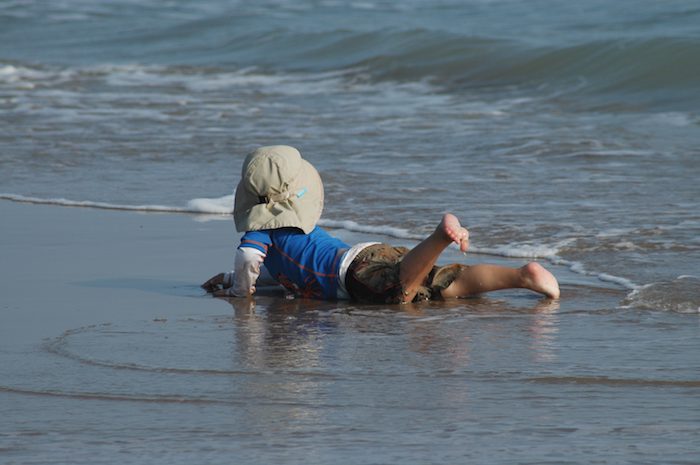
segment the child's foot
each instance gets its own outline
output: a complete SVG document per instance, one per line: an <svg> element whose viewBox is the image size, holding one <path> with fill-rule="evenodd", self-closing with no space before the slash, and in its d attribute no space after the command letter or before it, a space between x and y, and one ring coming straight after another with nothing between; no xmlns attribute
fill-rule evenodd
<svg viewBox="0 0 700 465"><path fill-rule="evenodd" d="M523 287L527 288L545 295L550 298L555 299L559 298L560 294L560 291L558 283L555 277L547 270L539 264L535 262L532 262L520 268L520 272L523 280Z"/></svg>
<svg viewBox="0 0 700 465"><path fill-rule="evenodd" d="M447 239L459 245L460 251L465 252L467 251L469 243L469 234L466 228L462 227L457 217L452 214L448 213L443 216L441 223L436 227L436 232L439 232L445 235Z"/></svg>

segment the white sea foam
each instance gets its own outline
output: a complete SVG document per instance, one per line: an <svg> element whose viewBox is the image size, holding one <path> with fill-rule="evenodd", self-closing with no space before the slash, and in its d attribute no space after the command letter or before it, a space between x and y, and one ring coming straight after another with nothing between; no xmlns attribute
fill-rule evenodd
<svg viewBox="0 0 700 465"><path fill-rule="evenodd" d="M0 66L0 85L10 85L15 88L25 90L32 89L36 86L31 82L27 82L27 78L32 77L29 69L25 68L20 68L10 65Z"/></svg>
<svg viewBox="0 0 700 465"><path fill-rule="evenodd" d="M113 210L166 213L185 213L213 215L230 215L233 211L233 195L210 199L203 198L190 200L185 207L176 207L168 205L127 205L104 202L96 202L88 200L72 200L61 198L50 198L50 199L13 194L0 194L0 199L23 203L31 203L39 205L55 205L63 207L71 207L94 208L105 210Z"/></svg>
<svg viewBox="0 0 700 465"><path fill-rule="evenodd" d="M87 201L77 201L61 198L41 198L12 194L4 194L0 194L0 199L16 202L69 207L78 207L110 210L131 211L154 212L181 213L199 213L185 208L159 205L122 205L103 202Z"/></svg>
<svg viewBox="0 0 700 465"><path fill-rule="evenodd" d="M57 83L61 83L71 78L75 73L69 70L57 68L32 68L24 66L4 65L0 65L0 84L9 84L24 89L34 88L37 83L42 82L49 81Z"/></svg>
<svg viewBox="0 0 700 465"><path fill-rule="evenodd" d="M254 68L244 68L232 71L205 72L154 65L125 64L127 65L103 65L82 70L85 72L102 74L109 85L131 87L175 85L183 86L195 93L227 90L237 88L254 88L257 92L260 88L267 89L271 92L289 95L305 95L334 90L342 84L341 77L347 72L303 73L281 74L265 74L258 71Z"/></svg>
<svg viewBox="0 0 700 465"><path fill-rule="evenodd" d="M216 215L230 215L233 211L234 194L216 198L196 198L188 201L185 207L170 206L150 204L138 205L130 205L91 201L79 201L62 198L42 198L13 194L1 193L0 199L16 202L71 207L76 207L128 211L158 212L173 213L184 213Z"/></svg>
<svg viewBox="0 0 700 465"><path fill-rule="evenodd" d="M186 209L191 212L212 214L229 215L233 213L234 199L234 194L232 194L217 198L196 198L189 201L188 200Z"/></svg>
<svg viewBox="0 0 700 465"><path fill-rule="evenodd" d="M494 248L484 248L472 247L470 250L476 253L514 258L537 259L552 259L556 258L559 247L555 246L549 246L542 244L512 244Z"/></svg>
<svg viewBox="0 0 700 465"><path fill-rule="evenodd" d="M235 70L199 71L192 68L171 67L158 65L128 64L105 64L72 68L46 67L38 68L0 63L0 85L5 85L17 89L34 89L38 84L55 85L80 77L103 79L108 85L118 87L134 87L183 86L194 93L250 88L256 91L263 89L272 93L290 95L304 95L335 91L344 84L343 77L351 71L347 70L311 73L266 74L254 68L244 68Z"/></svg>
<svg viewBox="0 0 700 465"><path fill-rule="evenodd" d="M676 112L666 112L657 114L652 117L652 123L660 123L678 127L684 127L689 126L695 123L696 121L692 116L686 113Z"/></svg>
<svg viewBox="0 0 700 465"><path fill-rule="evenodd" d="M545 260L555 265L562 266L567 268L574 273L584 276L588 276L596 278L601 281L615 284L623 288L633 290L638 288L639 286L627 278L612 275L607 273L591 271L587 270L583 264L579 262L564 259L559 256L559 251L566 245L576 240L575 238L570 238L553 245L537 244L512 244L494 248L489 248L471 247L470 251L477 254L490 255L511 258L518 258L532 260Z"/></svg>
<svg viewBox="0 0 700 465"><path fill-rule="evenodd" d="M595 273L593 275L602 281L609 282L620 285L625 288L634 290L640 287L634 283L630 280L625 278L612 275L605 273Z"/></svg>
<svg viewBox="0 0 700 465"><path fill-rule="evenodd" d="M601 281L615 284L623 288L631 290L635 290L639 288L639 285L626 278L612 275L607 273L591 271L587 270L583 264L579 262L563 259L559 257L556 257L549 260L554 264L567 267L573 272L580 275L594 277Z"/></svg>
<svg viewBox="0 0 700 465"><path fill-rule="evenodd" d="M386 226L361 225L353 221L342 221L321 219L318 224L322 226L340 229L344 229L348 231L366 233L380 234L386 236L402 239L421 240L424 236L414 234L407 230L406 229Z"/></svg>
<svg viewBox="0 0 700 465"><path fill-rule="evenodd" d="M0 68L0 77L2 78L6 78L6 77L15 75L17 72L17 68L14 66L10 65L6 65L1 67Z"/></svg>

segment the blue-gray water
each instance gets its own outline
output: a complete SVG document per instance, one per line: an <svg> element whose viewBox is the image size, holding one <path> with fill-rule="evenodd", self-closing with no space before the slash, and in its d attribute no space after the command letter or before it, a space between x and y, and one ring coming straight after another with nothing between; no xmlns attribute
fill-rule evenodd
<svg viewBox="0 0 700 465"><path fill-rule="evenodd" d="M607 463L695 463L700 455L692 446L698 423L698 312L700 308L700 148L700 8L694 1L356 1L52 1L7 1L0 3L0 195L2 199L132 207L157 205L176 210L196 198L218 198L229 194L237 182L242 158L254 146L281 143L297 146L320 171L326 187L325 224L367 240L384 230L392 241L417 238L431 230L443 211L454 211L470 229L474 249L490 255L467 259L536 258L556 268L572 300L549 316L548 329L556 334L554 365L520 363L535 342L517 337L540 313L524 313L508 298L501 317L497 305L428 309L431 316L447 314L429 325L431 343L411 352L416 320L397 317L395 312L324 309L294 318L313 320L323 347L312 369L298 363L308 355L286 359L266 342L259 349L277 354L249 361L242 353L226 352L226 366L204 363L219 356L220 344L197 348L188 364L167 364L166 349L157 345L147 360L101 355L100 338L137 347L149 338L154 325L62 330L38 351L138 366L124 370L98 365L88 369L108 373L87 391L121 399L69 397L82 391L65 383L23 384L11 368L3 374L0 402L8 415L2 434L22 434L12 426L26 408L49 412L58 423L74 401L84 412L65 425L74 435L68 450L107 437L149 450L171 447L166 437L173 421L195 415L195 430L178 430L172 439L196 457L204 440L209 462L225 462L231 449L246 452L241 462L252 463L261 448L268 463L288 452L291 462L327 463L336 449L343 462L367 463L468 461L482 463L585 463L589 455ZM239 339L239 332L266 334L266 324L293 338L300 327L277 326L279 312L264 306L253 320L221 316L227 345L255 347L254 339ZM97 428L101 415L150 411L127 397L171 396L195 401L159 405L139 420ZM483 380L483 363L449 358L462 345L485 355L498 340L488 382ZM57 450L44 444L16 461L51 460ZM151 388L131 392L109 387L142 377ZM546 438L551 433L560 446L524 447L524 437ZM166 327L184 334L183 344L201 334L184 321ZM257 436L237 423L242 411L257 419ZM24 397L9 393L14 389L54 392L56 397ZM299 416L277 421L279 404L294 410L299 403ZM300 386L267 399L283 379ZM139 370L143 367L188 367L189 373ZM199 328L204 338L222 336L206 328L217 320L213 315ZM153 442L130 435L133 429L155 431ZM240 393L261 396L244 405L237 404ZM50 422L42 434L63 434ZM278 444L263 432L281 431ZM376 340L357 327L379 331ZM67 356L67 367L86 364ZM53 372L38 360L34 370ZM233 370L234 374L211 374L207 370ZM569 446L579 453L567 459Z"/></svg>

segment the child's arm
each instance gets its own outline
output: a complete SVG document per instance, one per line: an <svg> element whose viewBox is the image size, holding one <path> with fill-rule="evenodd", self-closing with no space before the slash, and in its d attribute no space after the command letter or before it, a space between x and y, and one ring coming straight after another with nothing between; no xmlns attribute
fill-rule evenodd
<svg viewBox="0 0 700 465"><path fill-rule="evenodd" d="M241 297L248 297L255 293L255 285L261 272L261 266L265 257L264 253L259 250L248 247L241 247L236 250L234 270L226 273L220 273L211 278L201 286L208 292L212 292L214 296Z"/></svg>
<svg viewBox="0 0 700 465"><path fill-rule="evenodd" d="M234 271L216 274L201 286L208 292L212 292L214 296L233 297L248 297L255 293L256 289L255 285L261 273L261 266L265 258L268 247L272 242L267 232L257 231L248 232L242 237L240 246L236 249Z"/></svg>
<svg viewBox="0 0 700 465"><path fill-rule="evenodd" d="M236 251L234 272L225 273L225 278L230 286L221 290L222 295L240 297L245 297L250 296L255 293L255 285L261 272L261 266L265 257L264 253L256 249L248 247L239 247Z"/></svg>

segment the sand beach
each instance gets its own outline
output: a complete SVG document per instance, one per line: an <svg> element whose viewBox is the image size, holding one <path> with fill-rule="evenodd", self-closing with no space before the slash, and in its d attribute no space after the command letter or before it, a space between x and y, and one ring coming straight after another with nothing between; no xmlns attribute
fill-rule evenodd
<svg viewBox="0 0 700 465"><path fill-rule="evenodd" d="M631 457L646 462L674 458L674 463L691 463L696 452L698 382L695 357L699 327L683 323L687 316L612 309L626 292L611 286L591 286L561 268L562 299L557 303L523 292L509 291L482 298L404 306L360 306L349 303L286 299L280 291L266 288L254 302L210 298L197 286L202 279L231 263L233 233L231 220L202 222L192 215L147 214L0 202L3 223L0 376L0 453L5 463L183 463L193 461L251 463L397 463L481 461L486 453L494 463L516 463L529 455L622 463Z"/></svg>

